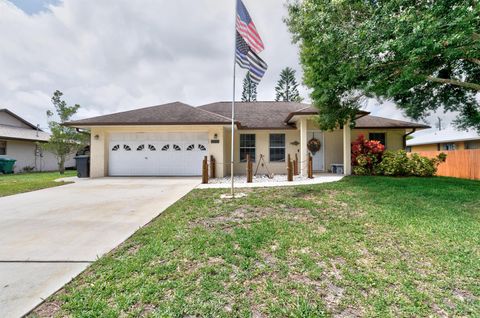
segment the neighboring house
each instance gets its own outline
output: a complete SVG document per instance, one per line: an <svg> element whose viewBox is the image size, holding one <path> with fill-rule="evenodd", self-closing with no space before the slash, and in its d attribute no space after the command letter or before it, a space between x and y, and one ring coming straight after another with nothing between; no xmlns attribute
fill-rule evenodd
<svg viewBox="0 0 480 318"><path fill-rule="evenodd" d="M480 149L480 134L474 131L458 131L451 129L445 129L447 130L442 130L415 136L414 138L407 141L407 150L412 152L427 151L442 151L455 150L476 149Z"/></svg>
<svg viewBox="0 0 480 318"><path fill-rule="evenodd" d="M50 135L20 117L7 109L0 109L0 157L6 157L16 159L14 170L16 172L20 172L28 170L41 171L53 171L58 170L57 159L52 153L42 150L39 144L48 142ZM67 167L74 167L75 163L72 156L67 162Z"/></svg>
<svg viewBox="0 0 480 318"><path fill-rule="evenodd" d="M217 178L230 174L231 120L231 102L222 102L196 107L178 102L164 105L145 108L66 123L74 127L91 130L91 177L118 176L190 176L201 175L203 158L213 156L216 160L216 168ZM359 112L355 128L339 129L332 131L320 131L314 118L319 115L316 109L307 104L287 102L264 102L236 103L235 144L234 150L235 174L245 174L246 168L245 160L248 153L258 163L262 154L270 171L277 174L286 174L286 156L298 154L302 174L306 174L309 151L307 147L308 141L314 138L320 140L322 147L313 157L313 167L315 171L329 172L333 164L344 164L346 175L351 173L351 143L358 135L363 134L368 138L381 140L390 150L404 149L407 135L418 129L424 129L430 127L419 124L372 116L365 112ZM265 171L265 167L260 167L261 174Z"/></svg>

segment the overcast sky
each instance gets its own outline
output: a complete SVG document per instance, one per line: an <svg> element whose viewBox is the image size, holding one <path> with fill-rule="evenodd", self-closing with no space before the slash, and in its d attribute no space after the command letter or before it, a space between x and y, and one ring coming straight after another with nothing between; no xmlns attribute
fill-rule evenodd
<svg viewBox="0 0 480 318"><path fill-rule="evenodd" d="M180 101L196 106L221 100L231 100L234 34L234 0L225 1L213 0L134 0L0 0L0 107L8 108L33 123L46 127L45 111L52 107L50 100L53 92L58 89L64 92L66 100L72 104L77 103L83 106L76 118L82 118L175 101ZM300 81L301 73L298 58L298 48L292 44L290 35L282 19L287 15L283 0L244 0L265 43L266 50L260 54L269 65L269 69L258 90L258 100L274 100L274 87L282 68L289 66L297 70ZM365 108L380 116L402 119L402 113L391 105L381 106L371 101ZM239 99L244 72L240 69L237 81ZM303 87L300 93L308 98L308 91Z"/></svg>

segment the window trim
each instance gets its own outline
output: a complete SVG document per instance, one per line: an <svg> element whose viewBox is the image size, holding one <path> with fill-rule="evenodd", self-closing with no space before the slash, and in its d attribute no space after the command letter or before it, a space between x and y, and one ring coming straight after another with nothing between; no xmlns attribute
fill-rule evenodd
<svg viewBox="0 0 480 318"><path fill-rule="evenodd" d="M244 162L246 162L246 158L242 160L242 149L248 149L252 150L253 148L253 152L254 154L252 159L251 157L252 162L255 162L256 160L256 139L256 134L254 133L243 133L239 134L239 161L243 163ZM254 136L254 147L242 147L242 142L241 144L242 136L248 136L246 135Z"/></svg>
<svg viewBox="0 0 480 318"><path fill-rule="evenodd" d="M368 140L378 140L374 138L372 139L370 135L373 134L383 134L384 136L384 143L381 144L385 146L386 149L387 147L387 132L383 132L382 131L378 132L369 132L369 136Z"/></svg>
<svg viewBox="0 0 480 318"><path fill-rule="evenodd" d="M269 136L269 162L276 163L282 163L286 162L286 134L284 133L270 133ZM274 149L283 149L284 151L284 155L283 160L278 160L272 161L271 156L271 150ZM272 146L272 141L271 139L273 135L279 135L283 136L283 143L284 141L283 147L276 146Z"/></svg>
<svg viewBox="0 0 480 318"><path fill-rule="evenodd" d="M4 143L5 145L5 147L4 148L0 148L0 149L4 149L4 154L1 154L0 152L0 155L7 155L8 144L7 140L0 140L0 143Z"/></svg>

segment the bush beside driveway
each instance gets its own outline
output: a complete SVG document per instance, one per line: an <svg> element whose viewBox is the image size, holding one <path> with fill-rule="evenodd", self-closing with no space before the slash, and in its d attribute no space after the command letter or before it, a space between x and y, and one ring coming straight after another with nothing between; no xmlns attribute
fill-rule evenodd
<svg viewBox="0 0 480 318"><path fill-rule="evenodd" d="M218 198L226 190L195 190L179 201L114 251L93 264L89 269L35 311L38 316L107 317L128 316L195 317L319 317L332 315L342 317L375 316L389 317L408 316L469 316L480 312L480 289L478 283L480 272L480 187L478 182L445 178L428 178L350 177L336 183L286 188L246 189L247 198L234 201L223 201Z"/></svg>

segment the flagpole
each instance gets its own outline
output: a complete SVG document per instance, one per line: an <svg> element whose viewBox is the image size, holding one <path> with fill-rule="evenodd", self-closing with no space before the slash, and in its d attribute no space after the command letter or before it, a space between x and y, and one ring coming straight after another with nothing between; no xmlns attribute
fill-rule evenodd
<svg viewBox="0 0 480 318"><path fill-rule="evenodd" d="M235 122L235 109L236 87L236 36L237 32L236 27L236 23L238 11L238 5L237 0L235 0L235 6L234 29L234 42L235 40L233 59L233 93L231 111L232 116L231 127L231 194L233 198L235 194L234 185L234 143L235 137L234 139L235 126L234 128Z"/></svg>

